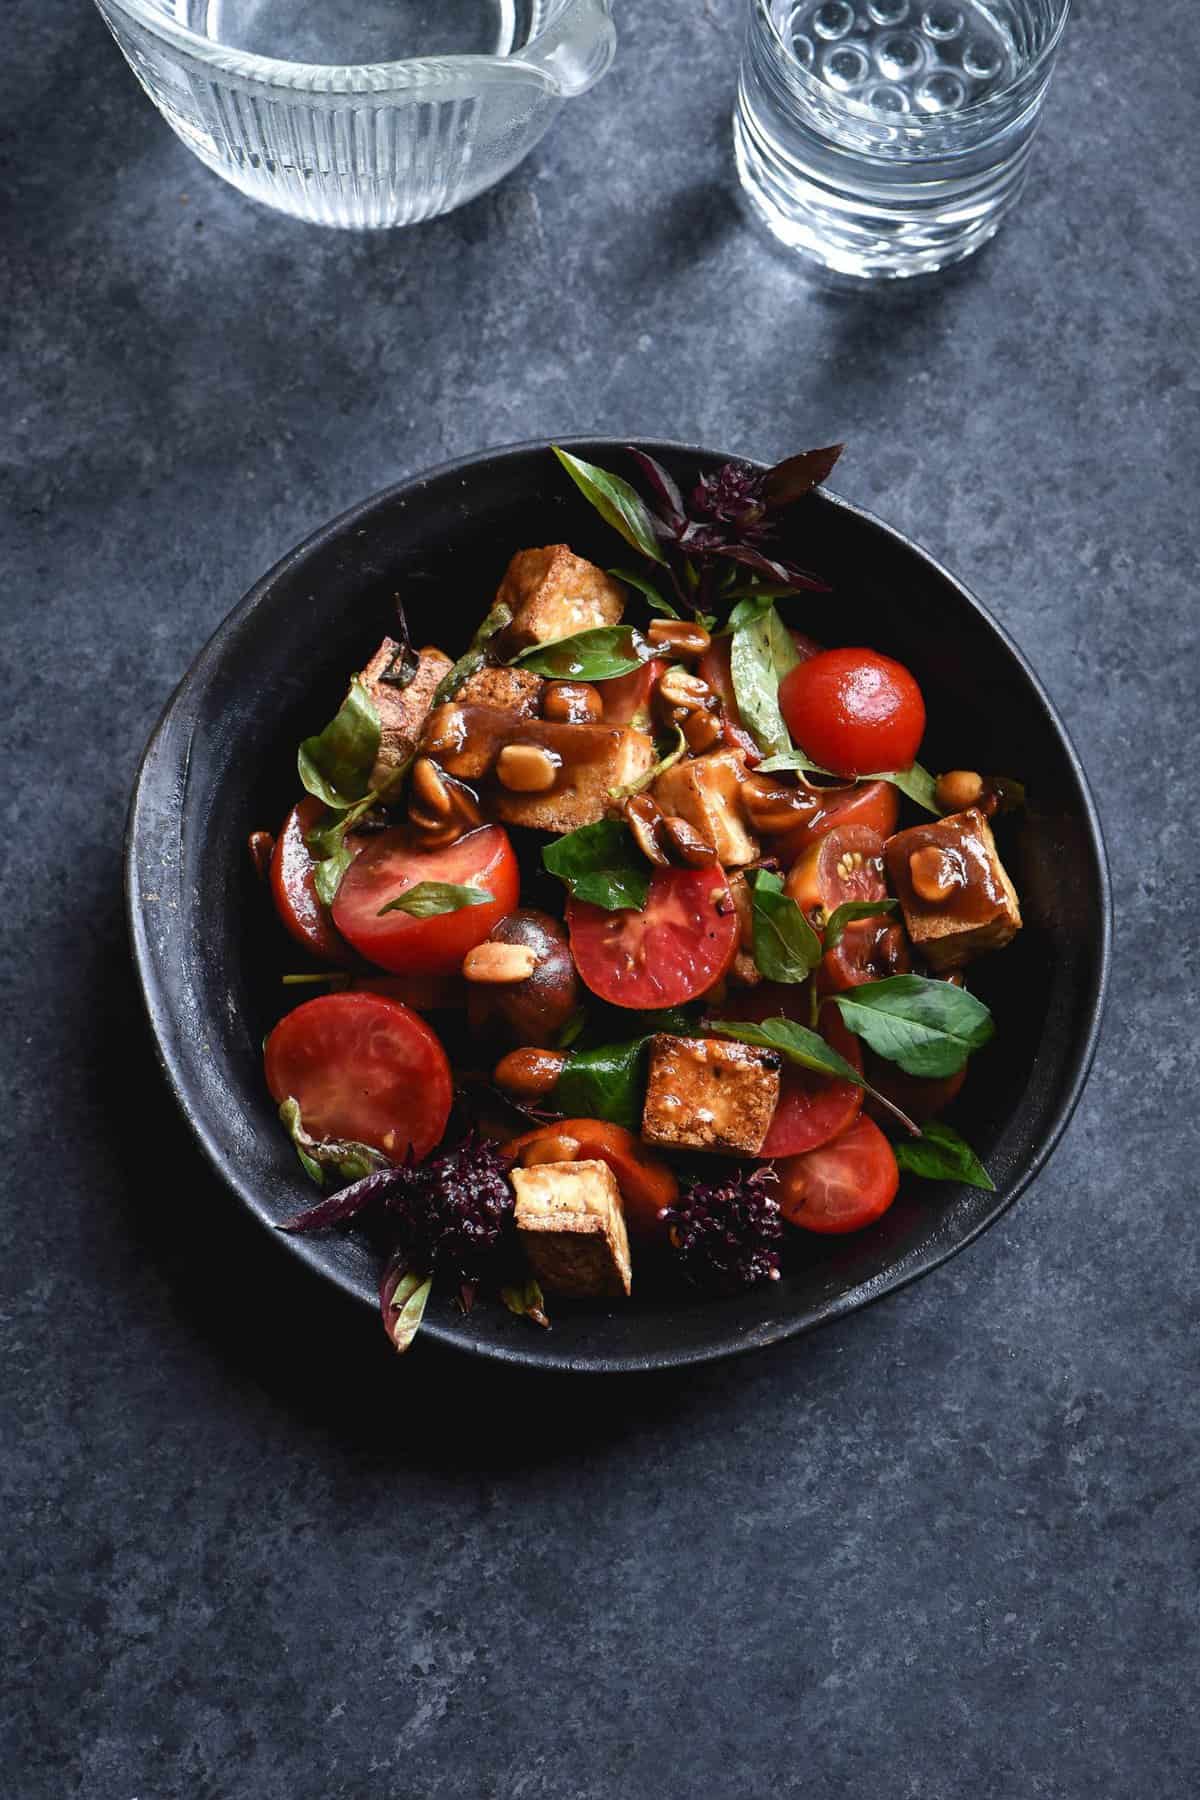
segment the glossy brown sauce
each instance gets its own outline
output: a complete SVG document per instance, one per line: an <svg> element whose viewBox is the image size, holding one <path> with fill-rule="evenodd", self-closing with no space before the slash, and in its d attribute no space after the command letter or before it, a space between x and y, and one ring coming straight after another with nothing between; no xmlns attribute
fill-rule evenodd
<svg viewBox="0 0 1200 1800"><path fill-rule="evenodd" d="M1006 907L1006 896L996 873L994 842L985 817L975 808L899 832L887 841L885 853L892 885L906 909L936 913L966 927L986 924ZM928 900L914 890L909 860L916 852L927 849L938 852L940 878L952 889L941 901Z"/></svg>

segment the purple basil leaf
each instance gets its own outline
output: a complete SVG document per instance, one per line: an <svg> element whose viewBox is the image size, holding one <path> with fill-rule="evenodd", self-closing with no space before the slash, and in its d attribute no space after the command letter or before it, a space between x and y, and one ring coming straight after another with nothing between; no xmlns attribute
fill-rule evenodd
<svg viewBox="0 0 1200 1800"><path fill-rule="evenodd" d="M768 506L777 509L793 504L826 479L844 451L844 443L811 450L787 458L771 469L765 477L764 494Z"/></svg>
<svg viewBox="0 0 1200 1800"><path fill-rule="evenodd" d="M373 1202L389 1198L394 1188L404 1185L407 1172L401 1167L391 1167L372 1173L309 1207L278 1228L289 1233L303 1233L345 1223Z"/></svg>
<svg viewBox="0 0 1200 1800"><path fill-rule="evenodd" d="M684 522L685 512L682 494L667 470L651 456L633 446L628 446L628 450L649 482L657 498L665 509L666 521L673 535Z"/></svg>
<svg viewBox="0 0 1200 1800"><path fill-rule="evenodd" d="M771 581L783 583L793 587L824 591L829 591L826 583L793 565L765 556L761 551L745 545L728 545L723 553L728 558L754 570Z"/></svg>

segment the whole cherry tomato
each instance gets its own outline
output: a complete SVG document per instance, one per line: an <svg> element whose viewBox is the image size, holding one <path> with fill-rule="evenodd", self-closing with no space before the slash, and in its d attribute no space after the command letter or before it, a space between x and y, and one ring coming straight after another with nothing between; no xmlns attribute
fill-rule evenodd
<svg viewBox="0 0 1200 1800"><path fill-rule="evenodd" d="M868 649L846 648L824 651L799 664L784 677L779 690L779 706L792 737L811 758L837 775L851 777L870 772L907 769L915 761L925 729L925 705L916 681L902 664Z"/></svg>

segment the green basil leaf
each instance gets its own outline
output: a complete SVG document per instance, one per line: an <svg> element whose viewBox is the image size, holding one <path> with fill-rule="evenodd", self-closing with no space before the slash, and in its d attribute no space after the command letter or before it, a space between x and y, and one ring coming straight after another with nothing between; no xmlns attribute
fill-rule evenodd
<svg viewBox="0 0 1200 1800"><path fill-rule="evenodd" d="M575 1044L586 1028L588 1020L587 1010L581 1004L569 1017L559 1033L555 1046L558 1050L566 1050Z"/></svg>
<svg viewBox="0 0 1200 1800"><path fill-rule="evenodd" d="M658 777L677 762L687 753L688 745L681 727L676 726L677 744L640 776L624 786L609 790L610 799L621 800L636 795L651 786Z"/></svg>
<svg viewBox="0 0 1200 1800"><path fill-rule="evenodd" d="M989 1009L971 993L948 982L915 975L900 975L869 983L832 996L848 1028L861 1038L878 1054L912 1075L932 1077L951 1076L964 1066L970 1053L990 1041L995 1028Z"/></svg>
<svg viewBox="0 0 1200 1800"><path fill-rule="evenodd" d="M649 1034L665 1034L686 1037L703 1036L703 1028L697 1016L690 1015L682 1006L668 1008L638 1012L633 1015L639 1027Z"/></svg>
<svg viewBox="0 0 1200 1800"><path fill-rule="evenodd" d="M383 1309L384 1327L395 1349L402 1354L408 1350L420 1326L432 1286L432 1278L406 1271L395 1283L387 1297Z"/></svg>
<svg viewBox="0 0 1200 1800"><path fill-rule="evenodd" d="M782 1016L752 1024L733 1021L705 1021L706 1029L756 1047L776 1050L793 1063L817 1073L848 1081L866 1092L895 1117L912 1136L918 1135L918 1127L909 1117L870 1084L816 1032Z"/></svg>
<svg viewBox="0 0 1200 1800"><path fill-rule="evenodd" d="M639 573L623 568L613 568L606 571L609 575L633 587L641 593L651 609L670 618L677 619L681 616L673 605L665 599L655 584Z"/></svg>
<svg viewBox="0 0 1200 1800"><path fill-rule="evenodd" d="M546 677L594 682L614 678L639 668L645 659L639 652L640 639L630 625L612 625L592 628L552 642L531 646L512 660L514 665Z"/></svg>
<svg viewBox="0 0 1200 1800"><path fill-rule="evenodd" d="M902 1170L932 1180L954 1181L993 1192L995 1185L976 1154L961 1136L952 1128L939 1122L927 1123L920 1138L894 1146L897 1162Z"/></svg>
<svg viewBox="0 0 1200 1800"><path fill-rule="evenodd" d="M936 816L941 816L942 809L937 805L935 795L936 783L934 777L918 763L914 762L910 769L886 772L861 777L862 780L886 780L893 783L910 799L925 810Z"/></svg>
<svg viewBox="0 0 1200 1800"><path fill-rule="evenodd" d="M430 708L441 705L453 697L466 680L483 666L490 641L512 622L512 612L506 603L497 602L488 613L473 637L467 650L455 663L435 689Z"/></svg>
<svg viewBox="0 0 1200 1800"><path fill-rule="evenodd" d="M761 974L769 981L795 984L804 981L821 960L822 952L821 940L797 903L784 892L783 879L776 874L759 869L748 878L751 898L754 960Z"/></svg>
<svg viewBox="0 0 1200 1800"><path fill-rule="evenodd" d="M531 1277L521 1285L507 1285L500 1288L500 1297L508 1310L518 1316L528 1317L532 1322L549 1329L550 1321L545 1309L545 1300L539 1284L535 1278Z"/></svg>
<svg viewBox="0 0 1200 1800"><path fill-rule="evenodd" d="M607 523L615 529L631 547L654 562L665 565L666 559L655 534L653 516L639 494L628 482L570 454L556 446L552 446L555 456L584 496Z"/></svg>
<svg viewBox="0 0 1200 1800"><path fill-rule="evenodd" d="M642 1111L642 1066L648 1037L644 1036L630 1042L569 1053L565 1067L547 1098L547 1107L568 1117L596 1118L619 1124L632 1131L637 1131Z"/></svg>
<svg viewBox="0 0 1200 1800"><path fill-rule="evenodd" d="M332 819L327 816L306 836L305 843L314 859L314 887L322 904L332 907L343 878L353 859L346 842L350 829L374 806L377 796L369 792L363 800L346 810L334 813Z"/></svg>
<svg viewBox="0 0 1200 1800"><path fill-rule="evenodd" d="M756 773L789 772L814 773L830 775L834 773L811 760L803 751L792 748L769 756L758 764Z"/></svg>
<svg viewBox="0 0 1200 1800"><path fill-rule="evenodd" d="M629 828L619 821L602 820L561 837L543 848L542 861L547 870L564 881L574 896L609 910L644 909L651 880Z"/></svg>
<svg viewBox="0 0 1200 1800"><path fill-rule="evenodd" d="M899 900L891 898L879 901L846 902L839 905L829 917L824 933L824 949L829 950L835 948L842 938L847 924L854 920L894 914L899 911Z"/></svg>
<svg viewBox="0 0 1200 1800"><path fill-rule="evenodd" d="M388 1159L370 1146L350 1140L314 1139L303 1126L299 1105L290 1095L279 1107L279 1117L291 1137L304 1170L318 1186L323 1185L325 1170L333 1170L344 1182L355 1182L388 1165Z"/></svg>
<svg viewBox="0 0 1200 1800"><path fill-rule="evenodd" d="M778 691L781 678L800 661L788 631L772 607L734 630L731 640L731 673L734 691L741 719L758 744L769 755L791 751L791 739L779 710Z"/></svg>
<svg viewBox="0 0 1200 1800"><path fill-rule="evenodd" d="M361 676L355 675L340 710L320 734L304 739L298 753L298 772L304 788L333 810L345 810L367 795L372 770L379 752L381 733L380 719Z"/></svg>
<svg viewBox="0 0 1200 1800"><path fill-rule="evenodd" d="M424 881L413 885L378 911L377 917L398 911L417 919L425 919L488 903L494 898L491 892L476 886L432 881Z"/></svg>
<svg viewBox="0 0 1200 1800"><path fill-rule="evenodd" d="M796 585L783 583L779 584L760 583L739 584L735 583L721 589L721 599L735 601L750 600L760 603L762 607L776 599L793 597L805 591ZM732 567L729 572L733 573Z"/></svg>

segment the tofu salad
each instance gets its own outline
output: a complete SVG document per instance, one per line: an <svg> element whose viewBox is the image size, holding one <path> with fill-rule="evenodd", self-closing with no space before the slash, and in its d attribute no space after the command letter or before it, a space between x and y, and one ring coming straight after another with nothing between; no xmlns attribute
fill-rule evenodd
<svg viewBox="0 0 1200 1800"><path fill-rule="evenodd" d="M364 1229L382 1255L381 1310L392 1343L407 1348L435 1291L464 1308L491 1300L545 1329L562 1302L616 1302L678 1283L717 1296L775 1279L812 1237L871 1227L910 1177L993 1185L963 1136L943 1119L994 1022L963 976L972 959L1004 947L1021 927L1018 897L997 852L992 820L1024 798L1017 782L962 767L933 776L918 762L926 708L912 673L874 648L820 645L804 631L804 595L827 584L782 554L781 521L832 468L841 446L794 456L766 473L731 463L684 494L661 464L631 448L629 480L556 449L559 464L612 530L614 567L597 567L564 544L517 548L465 654L411 643L401 597L393 630L364 662L335 717L298 748L299 798L276 833L254 832L249 846L285 930L309 963L283 979L288 1008L265 1040L265 1080L306 1175L322 1190L284 1230Z"/></svg>

